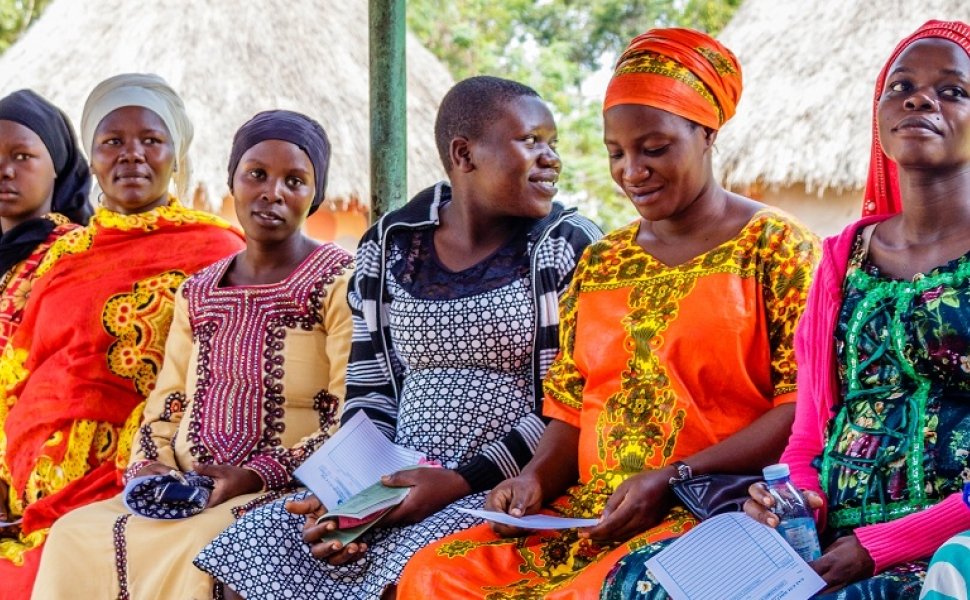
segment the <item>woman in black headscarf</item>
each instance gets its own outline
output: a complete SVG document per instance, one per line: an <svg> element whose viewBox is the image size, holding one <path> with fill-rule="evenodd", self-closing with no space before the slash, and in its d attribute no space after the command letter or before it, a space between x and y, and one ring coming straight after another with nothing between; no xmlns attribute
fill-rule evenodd
<svg viewBox="0 0 970 600"><path fill-rule="evenodd" d="M20 90L0 99L0 235L0 349L4 346L20 322L22 311L36 275L36 270L52 243L67 232L87 223L92 213L88 198L91 182L90 170L80 150L71 124L62 111L31 90Z"/></svg>

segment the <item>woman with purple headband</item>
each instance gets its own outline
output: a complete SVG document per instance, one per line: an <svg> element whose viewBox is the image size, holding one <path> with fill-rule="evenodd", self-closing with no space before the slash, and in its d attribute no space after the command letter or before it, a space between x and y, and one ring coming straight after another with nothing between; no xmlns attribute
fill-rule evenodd
<svg viewBox="0 0 970 600"><path fill-rule="evenodd" d="M292 484L292 471L326 439L336 422L344 394L344 377L351 335L350 310L345 297L353 257L335 245L315 242L301 231L304 221L323 202L330 154L329 140L321 126L306 116L285 110L259 113L236 133L229 166L229 184L247 241L245 250L217 262L187 280L177 293L174 318L157 384L149 397L125 478L128 484L123 494L69 513L52 528L32 598L212 598L214 581L191 564L199 550L250 507L277 497Z"/></svg>

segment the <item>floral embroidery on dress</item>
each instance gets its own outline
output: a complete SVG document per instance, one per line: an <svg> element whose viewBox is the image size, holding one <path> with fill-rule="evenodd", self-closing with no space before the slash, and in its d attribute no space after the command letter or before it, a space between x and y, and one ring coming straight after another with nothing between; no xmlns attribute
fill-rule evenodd
<svg viewBox="0 0 970 600"><path fill-rule="evenodd" d="M135 283L130 293L116 294L107 301L102 313L102 323L106 332L117 339L110 346L107 354L108 366L112 373L132 381L141 396L146 397L154 387L156 378L164 357L164 347L173 316L171 310L177 288L188 277L182 270L171 270Z"/></svg>

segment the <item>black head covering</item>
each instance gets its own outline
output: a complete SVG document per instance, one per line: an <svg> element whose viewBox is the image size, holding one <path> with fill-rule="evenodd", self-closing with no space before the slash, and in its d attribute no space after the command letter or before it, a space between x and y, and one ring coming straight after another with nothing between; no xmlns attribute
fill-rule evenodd
<svg viewBox="0 0 970 600"><path fill-rule="evenodd" d="M284 110L274 110L259 113L242 126L236 133L234 137L228 169L228 186L232 190L234 173L243 154L258 143L268 140L279 140L292 143L302 149L310 160L314 169L315 187L315 195L308 214L313 214L324 200L329 164L331 146L326 132L318 122L300 113Z"/></svg>
<svg viewBox="0 0 970 600"><path fill-rule="evenodd" d="M91 175L88 165L81 152L71 123L62 111L31 90L20 90L0 99L0 120L9 120L25 126L38 135L45 145L51 157L56 175L51 210L64 215L72 221L84 225L89 221L93 211L88 199L91 185ZM29 256L38 245L46 239L55 226L51 220L38 218L20 224L0 236L0 273L4 273Z"/></svg>

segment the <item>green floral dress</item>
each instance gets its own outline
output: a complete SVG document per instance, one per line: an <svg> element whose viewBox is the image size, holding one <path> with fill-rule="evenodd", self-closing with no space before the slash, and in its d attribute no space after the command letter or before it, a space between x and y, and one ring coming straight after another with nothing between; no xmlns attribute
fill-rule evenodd
<svg viewBox="0 0 970 600"><path fill-rule="evenodd" d="M815 464L830 504L823 546L863 525L889 521L917 512L962 489L970 442L970 253L910 280L889 279L867 260L867 249L861 231L846 274L843 301L836 330L836 352L843 400L826 431L826 448ZM896 566L875 576L819 598L834 600L917 599L926 569L926 560ZM604 599L668 597L649 573L644 562L671 543L671 539L642 548L623 559L609 575L601 595Z"/></svg>

